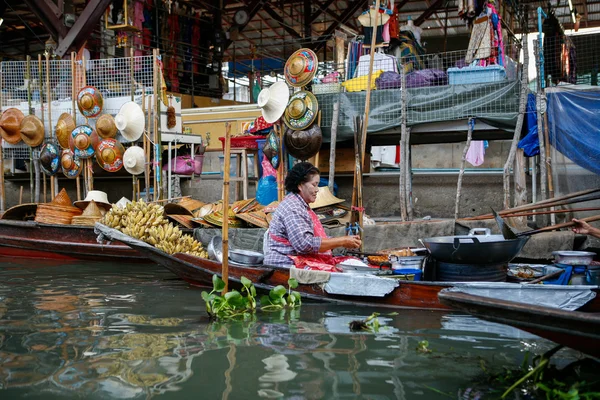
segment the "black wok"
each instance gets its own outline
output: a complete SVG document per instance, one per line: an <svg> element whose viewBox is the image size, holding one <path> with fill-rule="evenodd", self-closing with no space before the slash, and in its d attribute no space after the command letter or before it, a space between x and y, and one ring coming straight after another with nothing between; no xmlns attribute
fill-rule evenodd
<svg viewBox="0 0 600 400"><path fill-rule="evenodd" d="M428 250L432 257L439 261L443 262L459 264L494 264L507 263L513 259L521 250L528 240L529 236L521 237L514 239L506 239L501 235L491 235L489 229L483 228L478 228L470 230L469 235L449 236L436 237L424 239L423 243ZM486 233L482 235L476 235L477 231Z"/></svg>

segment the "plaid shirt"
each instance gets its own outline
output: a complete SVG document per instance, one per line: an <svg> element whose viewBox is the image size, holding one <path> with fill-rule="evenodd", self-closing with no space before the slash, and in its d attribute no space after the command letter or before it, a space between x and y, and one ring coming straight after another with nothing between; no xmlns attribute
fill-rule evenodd
<svg viewBox="0 0 600 400"><path fill-rule="evenodd" d="M322 239L314 235L314 229L312 220L308 212L309 208L308 204L297 194L289 193L277 208L271 221L267 238L268 249L264 261L264 265L277 266L289 266L293 265L292 260L286 255L309 254L318 254ZM282 243L273 239L271 235L287 240L289 244Z"/></svg>

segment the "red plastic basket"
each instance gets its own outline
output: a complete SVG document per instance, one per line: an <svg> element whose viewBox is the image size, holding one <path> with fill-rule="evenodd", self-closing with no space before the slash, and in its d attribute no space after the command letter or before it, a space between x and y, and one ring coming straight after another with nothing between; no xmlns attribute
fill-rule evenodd
<svg viewBox="0 0 600 400"><path fill-rule="evenodd" d="M255 136L247 136L231 137L231 148L258 149L258 143L255 141L258 139L264 139L264 136L257 135ZM220 142L221 140L223 151L225 146L225 137L219 137Z"/></svg>

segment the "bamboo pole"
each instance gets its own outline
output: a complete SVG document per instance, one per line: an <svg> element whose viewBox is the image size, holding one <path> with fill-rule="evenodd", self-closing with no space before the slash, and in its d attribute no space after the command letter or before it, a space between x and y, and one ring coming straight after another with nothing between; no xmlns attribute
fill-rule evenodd
<svg viewBox="0 0 600 400"><path fill-rule="evenodd" d="M76 53L71 51L71 68L72 90L71 94L72 98L72 114L73 120L76 124L76 96L78 92L76 85L75 72L76 64L75 66ZM81 194L81 180L79 174L76 178L76 182L77 200L79 201L82 199Z"/></svg>
<svg viewBox="0 0 600 400"><path fill-rule="evenodd" d="M470 118L468 122L467 140L463 150L460 169L458 177L457 187L457 191L455 204L455 208L454 219L458 219L459 210L461 194L462 186L462 181L465 169L466 159L467 154L469 148L471 144L474 127L474 119Z"/></svg>
<svg viewBox="0 0 600 400"><path fill-rule="evenodd" d="M278 148L279 156L279 165L277 169L277 179L278 197L278 201L282 201L284 197L284 178L283 173L284 163L282 158L283 154L283 139L281 122L277 121L274 125L275 132L278 138L279 144L279 150Z"/></svg>
<svg viewBox="0 0 600 400"><path fill-rule="evenodd" d="M28 112L29 115L35 114L32 108L31 89L31 57L27 54L26 61L26 69L25 76L27 80L27 90ZM34 167L34 163L33 148L29 147L30 163L29 174L30 172L30 202L33 203L34 201L34 178L33 176L35 168Z"/></svg>
<svg viewBox="0 0 600 400"><path fill-rule="evenodd" d="M45 55L46 61L46 87L48 106L48 126L50 127L52 126L51 109L51 105L52 99L51 95L50 74L50 55L47 51ZM50 180L50 185L51 197L54 198L58 194L57 189L58 184L57 177L51 175Z"/></svg>
<svg viewBox="0 0 600 400"><path fill-rule="evenodd" d="M154 158L153 167L153 200L159 200L158 191L158 184L160 183L158 175L158 169L160 169L158 163L161 143L158 142L157 108L161 89L160 79L158 71L158 49L153 49L153 76L154 80L153 82L154 86L153 91L154 96L153 99L153 133L154 153L153 160Z"/></svg>
<svg viewBox="0 0 600 400"><path fill-rule="evenodd" d="M222 278L225 284L225 287L223 293L227 293L228 289L228 258L229 252L228 229L229 195L230 189L230 158L231 136L231 124L227 121L226 126L225 144L224 153L224 167L223 190L223 209L222 240Z"/></svg>
<svg viewBox="0 0 600 400"><path fill-rule="evenodd" d="M411 176L411 171L408 170L410 164L408 160L410 152L410 132L407 126L406 106L407 102L406 85L406 75L403 68L401 71L401 129L400 152L401 156L400 165L400 208L402 221L406 221L410 220L409 203L409 194L407 189L409 185L409 180Z"/></svg>
<svg viewBox="0 0 600 400"><path fill-rule="evenodd" d="M600 207L589 207L585 208L565 209L552 209L547 211L529 212L522 212L511 214L503 215L504 218L522 217L537 215L551 214L555 214L572 213L579 212L596 211L600 210Z"/></svg>
<svg viewBox="0 0 600 400"><path fill-rule="evenodd" d="M339 99L333 104L333 115L331 125L330 153L329 161L330 163L329 167L328 184L329 189L331 193L334 193L334 181L335 171L336 151L337 131L338 127L339 111L340 108ZM338 40L336 37L336 44Z"/></svg>
<svg viewBox="0 0 600 400"><path fill-rule="evenodd" d="M548 114L547 111L543 113L544 117L544 132L545 144L546 156L547 170L548 194L551 199L554 195L554 190L552 168L552 159L550 151L549 132ZM551 220L551 224L556 224L554 213L550 215Z"/></svg>
<svg viewBox="0 0 600 400"><path fill-rule="evenodd" d="M155 166L156 170L157 180L157 186L155 189L155 197L158 199L162 198L162 171L161 167L162 161L162 149L161 126L161 121L160 100L162 89L162 72L159 66L157 64L157 77L158 83L157 90L157 94L155 98L156 102L155 119L156 132L155 130L156 140L155 145L157 149L157 161ZM157 61L160 56L160 49L156 49L157 57Z"/></svg>
<svg viewBox="0 0 600 400"><path fill-rule="evenodd" d="M44 107L44 99L45 87L43 75L43 69L42 56L40 53L38 56L38 69L40 93L41 117L42 124L45 126ZM44 173L42 177L43 179L43 194L44 202L47 202L47 191L46 176Z"/></svg>
<svg viewBox="0 0 600 400"><path fill-rule="evenodd" d="M5 190L4 169L4 164L2 144L3 144L3 139L0 135L0 215L4 213L5 209ZM0 115L2 111L2 92L1 88L3 87L3 73L0 67Z"/></svg>
<svg viewBox="0 0 600 400"><path fill-rule="evenodd" d="M546 200L548 198L547 193L547 182L546 159L545 142L543 130L542 103L542 96L541 81L546 78L540 75L541 60L539 52L535 52L538 75L538 92L536 95L537 123L538 133L538 140L540 148L540 153L539 155L540 159L539 163L540 167L540 187L542 200Z"/></svg>
<svg viewBox="0 0 600 400"><path fill-rule="evenodd" d="M19 205L22 204L23 198L23 188L24 188L21 184L20 188L19 201Z"/></svg>
<svg viewBox="0 0 600 400"><path fill-rule="evenodd" d="M146 88L144 88L143 97L143 101L146 105L146 119L147 123L145 133L144 141L145 149L144 147L146 161L145 166L145 172L146 194L146 201L151 200L149 190L151 186L151 148L152 142L150 139L150 125L152 120L151 117L151 107L147 103L149 99L145 97Z"/></svg>
<svg viewBox="0 0 600 400"><path fill-rule="evenodd" d="M528 65L529 59L527 42L528 38L527 34L524 34L522 38L522 50L524 54L524 60L521 69L520 89L519 108L519 112L515 129L508 157L504 166L503 175L504 203L504 209L510 208L510 169L514 166L515 156L523 125L524 118L526 110L528 91ZM526 197L526 187L518 188L517 189L522 197L523 191ZM517 173L522 174L524 169L518 171L513 167L513 172L515 175L515 182Z"/></svg>
<svg viewBox="0 0 600 400"><path fill-rule="evenodd" d="M134 51L132 46L130 49L130 66L131 94L131 101L135 101L135 90L134 67ZM137 181L137 176L132 174L132 188L133 186L132 198L135 202L138 184ZM144 109L142 105L142 113Z"/></svg>

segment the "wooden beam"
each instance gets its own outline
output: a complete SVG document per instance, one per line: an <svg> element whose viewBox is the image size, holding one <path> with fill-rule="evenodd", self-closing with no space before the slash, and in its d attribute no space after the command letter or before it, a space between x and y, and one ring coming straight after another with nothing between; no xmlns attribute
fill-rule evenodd
<svg viewBox="0 0 600 400"><path fill-rule="evenodd" d="M442 6L445 0L437 0L429 7L414 21L414 25L419 26L426 20Z"/></svg>
<svg viewBox="0 0 600 400"><path fill-rule="evenodd" d="M313 50L317 52L325 46L327 40L332 36L335 31L341 24L345 24L350 18L354 16L357 11L362 7L364 7L368 4L368 0L355 0L350 2L349 2L348 6L345 11L341 14L339 19L331 24L327 29L316 41L313 46Z"/></svg>
<svg viewBox="0 0 600 400"><path fill-rule="evenodd" d="M315 22L315 21L323 12L327 12L329 8L336 0L328 0L324 3L317 1L314 2L314 3L318 9L315 13L313 13L309 19L309 20L311 24ZM337 16L333 17L337 19Z"/></svg>
<svg viewBox="0 0 600 400"><path fill-rule="evenodd" d="M282 28L292 36L296 38L300 39L304 38L299 33L286 23L280 15L268 4L264 4L263 8L265 12L267 12L274 20L280 24Z"/></svg>
<svg viewBox="0 0 600 400"><path fill-rule="evenodd" d="M67 30L61 18L59 18L55 15L54 10L45 1L31 0L24 0L31 11L42 23L46 28L46 29L52 36L57 41L66 36Z"/></svg>
<svg viewBox="0 0 600 400"><path fill-rule="evenodd" d="M73 26L62 40L59 40L55 53L58 57L62 57L69 49L73 45L77 47L84 43L88 38L90 34L96 27L105 11L111 2L111 0L90 0L83 11L78 18Z"/></svg>
<svg viewBox="0 0 600 400"><path fill-rule="evenodd" d="M57 18L63 17L62 16L62 7L59 8L52 0L43 0L42 2L52 11Z"/></svg>

